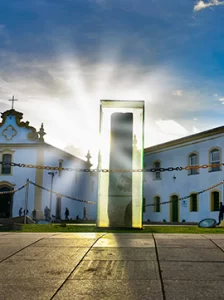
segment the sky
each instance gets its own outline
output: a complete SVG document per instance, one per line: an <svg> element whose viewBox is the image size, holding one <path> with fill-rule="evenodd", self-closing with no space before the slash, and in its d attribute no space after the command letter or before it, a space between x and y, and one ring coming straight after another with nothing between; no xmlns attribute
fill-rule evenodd
<svg viewBox="0 0 224 300"><path fill-rule="evenodd" d="M147 147L223 125L224 115L224 28L223 23L224 1L213 0L207 1L189 0L185 1L171 0L20 0L0 0L0 112L10 109L11 104L8 100L14 95L18 100L15 104L15 109L24 113L24 121L29 121L38 131L43 121L46 134L45 141L61 149L75 148L78 153L86 153L89 148L95 162L97 158L99 130L99 108L101 99L120 100L145 100L145 147Z"/></svg>

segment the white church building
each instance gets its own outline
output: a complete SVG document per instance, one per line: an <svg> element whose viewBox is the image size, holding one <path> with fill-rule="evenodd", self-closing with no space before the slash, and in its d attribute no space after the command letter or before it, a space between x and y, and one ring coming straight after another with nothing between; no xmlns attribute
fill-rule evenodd
<svg viewBox="0 0 224 300"><path fill-rule="evenodd" d="M46 206L50 209L50 213L59 218L65 219L65 209L68 208L70 213L69 218L75 219L77 215L82 219L85 206L86 210L86 217L90 218L96 215L96 205L83 202L78 202L73 199L62 197L40 188L42 187L70 197L85 200L90 199L94 194L94 182L92 176L85 172L65 171L58 170L58 171L34 168L33 165L44 166L55 166L61 168L73 168L89 169L91 165L90 162L90 154L87 155L87 161L83 160L44 142L44 137L45 133L42 123L39 132L27 122L22 122L23 114L13 109L5 111L1 116L2 120L0 124L0 161L5 162L12 162L22 164L31 165L28 167L13 166L0 164L0 192L16 190L25 184L28 179L38 185L29 184L28 191L28 201L26 201L26 187L13 193L0 194L0 218L18 217L20 208L23 213L27 206L29 216L32 216L32 212L35 208L37 220L44 218L44 210Z"/></svg>
<svg viewBox="0 0 224 300"><path fill-rule="evenodd" d="M0 161L4 162L11 161L17 163L31 165L27 167L19 166L0 165L0 192L16 190L25 184L28 179L38 185L29 184L27 209L29 217L35 208L38 219L43 218L44 210L47 205L56 217L64 219L66 206L70 212L69 218L75 219L77 215L82 219L85 207L87 219L96 220L97 205L75 201L74 198L90 201L97 202L97 174L93 175L87 172L81 172L39 169L31 166L55 166L61 168L74 168L89 169L91 165L89 152L86 161L44 142L45 133L42 123L39 131L22 120L23 114L15 110L13 108L2 113L2 121L0 125ZM195 194L215 185L224 179L223 166L212 168L204 168L178 171L144 172L144 202L146 206L143 215L143 221L160 222L198 222L204 218L211 218L218 219L219 202L224 199L223 184L199 194ZM189 165L204 165L214 163L222 163L222 149L224 149L224 126L216 128L144 149L144 161L146 169L153 168L183 167ZM20 209L25 210L26 187L11 194L0 194L0 218L17 217ZM69 196L74 200L65 197L52 194L41 187ZM190 195L188 199L180 201L176 199ZM169 201L166 205L161 203Z"/></svg>

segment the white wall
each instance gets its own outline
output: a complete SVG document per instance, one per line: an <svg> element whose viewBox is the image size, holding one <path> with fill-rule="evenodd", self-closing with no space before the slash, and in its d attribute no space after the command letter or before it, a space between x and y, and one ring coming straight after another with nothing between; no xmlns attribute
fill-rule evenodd
<svg viewBox="0 0 224 300"><path fill-rule="evenodd" d="M94 193L91 192L91 185L90 187L90 191L88 191L88 173L78 172L78 180L75 180L75 171L61 171L61 175L59 178L59 170L57 173L54 177L53 184L53 190L60 193L83 200L88 200L95 201L94 197ZM72 157L70 159L67 155L63 155L63 152L57 151L53 148L49 147L44 150L44 165L53 166L59 166L59 159L63 160L62 167L75 168L86 168L86 163L80 160L75 161ZM70 211L70 218L75 219L78 214L80 218L83 218L83 208L86 207L87 215L90 219L95 219L96 212L94 208L97 205L83 203L62 197L61 204L61 217L64 218L65 208L68 207ZM16 189L25 184L27 179L36 182L36 169L32 168L12 167L12 175L2 175L0 171L0 181L7 181L12 184L15 184L14 189ZM14 151L13 156L13 162L29 164L36 164L37 158L37 148L28 147L30 146L22 148L11 145L7 147L1 147L0 151L7 149ZM20 207L25 208L25 197L26 189L25 188L14 194L13 200L12 217L18 216ZM29 215L31 216L34 208L35 188L32 184L29 185L28 204ZM51 190L51 176L48 174L49 170L43 170L43 187ZM46 206L50 207L50 192L42 190L42 211ZM56 195L52 194L52 214L56 214Z"/></svg>
<svg viewBox="0 0 224 300"><path fill-rule="evenodd" d="M25 184L27 179L29 179L33 181L35 181L35 175L36 171L35 169L18 167L16 166L17 167L12 167L12 175L4 175L0 173L0 181L7 181L14 185L15 183L14 189L16 189L20 187ZM9 149L15 151L13 157L13 161L17 163L35 164L33 163L36 162L36 150L32 148L17 148L9 147ZM26 208L25 207L25 188L15 193L13 199L13 206L12 215L14 216L18 216L19 211L20 207ZM29 192L29 196L30 202L28 207L30 214L32 210L34 202L34 189L30 187Z"/></svg>
<svg viewBox="0 0 224 300"><path fill-rule="evenodd" d="M153 198L158 194L161 198L161 202L170 200L170 195L175 193L180 197L186 196L193 192L198 192L216 184L224 179L223 167L221 171L213 172L209 172L208 169L199 169L199 174L192 175L188 175L188 171L184 170L180 171L171 171L173 172L166 171L161 174L161 180L157 180L153 179L153 173L146 173L145 176L144 194L146 199L146 204L153 203ZM155 161L160 159L161 163L161 167L165 168L170 167L184 166L188 165L188 155L192 152L198 152L199 158L199 165L208 164L209 157L208 153L211 148L216 146L222 149L224 148L224 136L218 136L214 139L208 139L195 144L187 145L181 147L155 153L149 153L145 155L145 162L146 168L152 168ZM208 217L218 219L218 212L210 212L210 192L206 192L198 195L199 203L199 212L190 212L189 199L186 200L187 204L187 207L183 207L180 200L180 221L185 220L185 221L198 222L202 219ZM161 213L153 212L153 207L147 207L146 212L144 215L144 220L150 219L152 221L163 221L163 219L170 222L169 212L170 206L169 204L161 205ZM222 201L222 185L216 188L216 189L221 191L221 197L220 201ZM174 173L176 177L175 183L173 179ZM222 161L222 154L221 156L221 163Z"/></svg>
<svg viewBox="0 0 224 300"><path fill-rule="evenodd" d="M82 200L89 200L88 179L89 174L86 172L78 172L76 176L74 171L61 171L61 174L59 178L59 173L57 170L57 173L54 177L53 186L53 190L68 196ZM67 206L70 212L70 218L75 219L78 214L80 218L83 218L83 210L86 206L87 216L92 219L95 219L95 211L90 208L93 204L88 204L74 200L62 197L61 204L61 216L63 220L65 217L65 210ZM45 165L58 166L59 162L59 158L63 160L62 167L65 168L78 168L85 169L86 165L83 161L71 159L64 157L62 153L57 153L50 148L45 150L44 157L45 161ZM51 188L51 176L47 174L49 171L45 170L43 178L44 186L49 189ZM42 206L43 210L47 205L49 208L50 199L50 193L46 192L43 192L43 201ZM52 214L56 214L56 195L52 194ZM91 198L91 192L90 195Z"/></svg>

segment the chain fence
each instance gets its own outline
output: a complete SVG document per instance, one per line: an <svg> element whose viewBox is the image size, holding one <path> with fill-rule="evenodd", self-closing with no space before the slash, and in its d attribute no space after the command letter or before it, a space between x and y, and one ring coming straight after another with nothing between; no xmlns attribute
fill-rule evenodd
<svg viewBox="0 0 224 300"><path fill-rule="evenodd" d="M224 184L224 180L220 182L219 183L208 188L198 192L194 192L194 194L198 195L213 189L214 188L219 186L223 184ZM191 195L189 195L187 196L178 198L177 200L179 201L189 199L187 198L191 198ZM168 200L170 201L160 202L160 205L171 203L174 200ZM156 206L156 204L154 203L150 204L145 205L145 207L150 206Z"/></svg>
<svg viewBox="0 0 224 300"><path fill-rule="evenodd" d="M128 170L122 169L99 169L97 168L93 169L83 168L85 169L77 168L65 168L53 166L46 166L29 164L25 164L12 162L8 162L0 161L0 165L7 166L26 168L31 168L43 170L71 171L82 172L87 172L96 173L101 172L105 173L110 172L127 173L138 172L154 172L177 171L188 170L188 171L193 169L194 170L219 167L224 165L224 163L208 164L200 165L194 165L190 166L190 165L182 167L183 166L174 167L160 168L156 168L132 169Z"/></svg>
<svg viewBox="0 0 224 300"><path fill-rule="evenodd" d="M56 195L56 196L65 198L79 202L80 202L88 204L95 204L98 202L94 201L82 200L78 198L69 196L52 190L44 187L35 183L31 181L27 181L26 184L23 185L17 189L8 191L4 191L0 192L0 195L14 193L19 191L26 187L27 185L31 184L41 189ZM214 185L202 190L198 192L195 192L193 193L198 195L213 189L223 184L224 184L224 180ZM192 196L190 195L182 197L181 197L176 200L180 201L185 200L190 198ZM170 203L174 200L170 200L168 201L160 202L160 206L161 205ZM151 204L146 204L144 207L156 206L156 204L154 203L149 203Z"/></svg>
<svg viewBox="0 0 224 300"><path fill-rule="evenodd" d="M0 195L6 194L10 194L15 193L21 190L26 187L29 183L28 181L27 183L23 185L17 189L15 189L7 191L2 191L1 190Z"/></svg>
<svg viewBox="0 0 224 300"><path fill-rule="evenodd" d="M59 197L63 197L66 198L80 202L86 203L89 204L96 204L96 202L94 201L82 200L75 197L68 196L64 194L53 191L50 189L48 189L35 183L31 181L28 182L35 186L42 189L43 190L50 192L53 194L54 194Z"/></svg>

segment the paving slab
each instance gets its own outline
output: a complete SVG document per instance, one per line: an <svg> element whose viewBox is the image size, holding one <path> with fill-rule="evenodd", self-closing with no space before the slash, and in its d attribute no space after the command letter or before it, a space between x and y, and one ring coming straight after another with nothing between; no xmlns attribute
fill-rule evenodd
<svg viewBox="0 0 224 300"><path fill-rule="evenodd" d="M156 252L154 248L114 248L110 247L109 249L107 248L101 248L96 247L91 249L85 257L84 260L107 260L105 261L112 260L143 260L147 261L147 260L151 261L155 261L156 259Z"/></svg>
<svg viewBox="0 0 224 300"><path fill-rule="evenodd" d="M146 239L153 238L153 234L149 233L108 233L101 238L116 238L116 239L120 238L125 239L123 238L132 239L143 239L141 238Z"/></svg>
<svg viewBox="0 0 224 300"><path fill-rule="evenodd" d="M60 238L58 239L62 238L62 239L66 238L83 239L96 239L104 236L106 234L102 233L58 233L48 238Z"/></svg>
<svg viewBox="0 0 224 300"><path fill-rule="evenodd" d="M35 238L27 238L23 237L19 238L8 238L6 237L5 239L1 238L0 241L0 248L9 247L18 247L23 248L35 243L41 239L39 237Z"/></svg>
<svg viewBox="0 0 224 300"><path fill-rule="evenodd" d="M163 234L164 233L156 233L154 234L153 234L156 239L181 239L179 238L184 239L197 239L195 240L202 239L206 239L207 237L203 235L197 234L180 234L176 233L178 234L167 233Z"/></svg>
<svg viewBox="0 0 224 300"><path fill-rule="evenodd" d="M145 280L146 278L149 280L159 280L158 264L154 261L88 261L86 260L81 262L74 272L71 275L69 279L88 280L92 279L105 280L120 280L124 279L129 280Z"/></svg>
<svg viewBox="0 0 224 300"><path fill-rule="evenodd" d="M224 284L224 261L222 262L180 262L176 261L174 262L160 261L160 266L162 274L162 279L165 280L169 279L170 280L193 280L191 281L198 280L216 280L223 281L223 286Z"/></svg>
<svg viewBox="0 0 224 300"><path fill-rule="evenodd" d="M36 243L31 246L34 247L74 247L78 247L78 248L82 247L86 248L87 247L91 247L95 241L95 239L88 239L81 238L83 239L69 238L50 238L48 239L42 239L40 240Z"/></svg>
<svg viewBox="0 0 224 300"><path fill-rule="evenodd" d="M1 246L0 249L0 262L5 259L16 253L22 249L24 248L21 246L12 246L4 245L6 246Z"/></svg>
<svg viewBox="0 0 224 300"><path fill-rule="evenodd" d="M17 258L15 259L20 260L27 261L25 260L33 261L37 260L41 262L43 260L65 260L69 258L72 261L74 258L84 256L90 248L63 247L57 247L53 248L49 247L42 247L44 248L38 247L29 247L24 249L17 253L16 254L13 258Z"/></svg>
<svg viewBox="0 0 224 300"><path fill-rule="evenodd" d="M153 247L154 249L155 245L154 240L149 238L147 240L146 236L144 240L143 238L141 239L133 238L125 239L119 238L121 239L103 238L101 239L96 242L93 247L115 247L113 248L120 247L129 247L127 248L137 247L141 248L146 247Z"/></svg>
<svg viewBox="0 0 224 300"><path fill-rule="evenodd" d="M0 289L0 299L5 300L29 300L33 299L36 300L49 300L54 295L58 288L63 283L63 279L52 280L45 278L40 279L35 278L35 279L30 278L28 279L20 278L14 279L16 278L1 278Z"/></svg>
<svg viewBox="0 0 224 300"><path fill-rule="evenodd" d="M11 233L5 232L0 232L0 238L3 236L8 235Z"/></svg>
<svg viewBox="0 0 224 300"><path fill-rule="evenodd" d="M224 241L224 234L220 234L216 233L218 234L203 234L203 235L205 238L214 240L215 239L223 239Z"/></svg>
<svg viewBox="0 0 224 300"><path fill-rule="evenodd" d="M217 239L211 239L214 243L224 251L224 239L219 239L221 240Z"/></svg>
<svg viewBox="0 0 224 300"><path fill-rule="evenodd" d="M12 278L16 280L19 278L23 278L24 280L31 279L39 278L58 279L66 279L73 270L78 264L82 258L82 255L77 255L76 257L60 260L56 259L46 260L41 260L28 259L16 256L7 259L0 264L0 282L2 278L3 279Z"/></svg>
<svg viewBox="0 0 224 300"><path fill-rule="evenodd" d="M182 238L184 239L177 238L179 239L156 239L156 244L158 248L161 247L176 247L187 248L185 247L192 248L215 248L217 247L213 242L208 239L198 239L200 240L194 239L190 239Z"/></svg>
<svg viewBox="0 0 224 300"><path fill-rule="evenodd" d="M33 232L35 233L25 232L8 232L7 234L7 238L13 239L22 238L43 238L43 237L47 238L51 236L57 235L58 234L53 232L49 233L41 233ZM0 237L1 239L1 235Z"/></svg>
<svg viewBox="0 0 224 300"><path fill-rule="evenodd" d="M219 300L224 298L224 283L223 281L219 281L217 277L217 280L212 281L196 280L198 281L177 280L173 281L169 280L164 280L165 299L168 300Z"/></svg>
<svg viewBox="0 0 224 300"><path fill-rule="evenodd" d="M159 246L158 251L159 260L162 261L207 261L205 262L212 261L219 261L223 262L224 260L224 252L218 248L188 248L174 247L176 248L168 247L160 247Z"/></svg>
<svg viewBox="0 0 224 300"><path fill-rule="evenodd" d="M121 280L82 280L80 285L80 281L76 280L68 280L65 284L52 300L60 300L64 299L69 300L91 300L95 299L104 300L116 300L120 299L125 300L163 300L160 281L156 280L137 280L133 281Z"/></svg>

